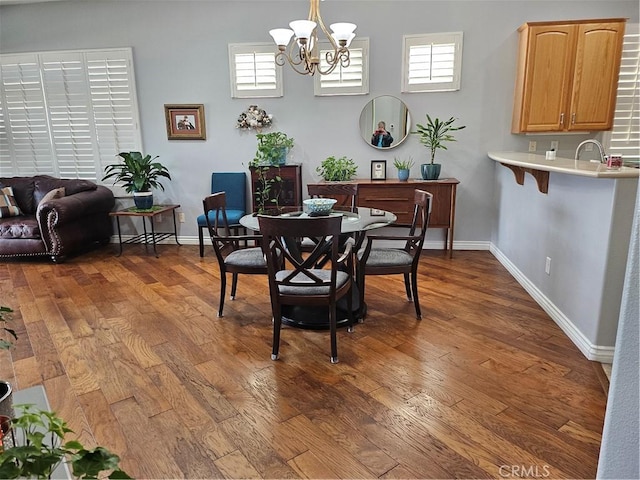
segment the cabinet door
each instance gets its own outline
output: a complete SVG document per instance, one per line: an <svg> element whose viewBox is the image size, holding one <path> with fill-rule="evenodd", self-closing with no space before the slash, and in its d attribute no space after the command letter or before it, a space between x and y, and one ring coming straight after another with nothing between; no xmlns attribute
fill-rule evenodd
<svg viewBox="0 0 640 480"><path fill-rule="evenodd" d="M561 25L549 26L529 26L521 34L521 50L520 55L524 56L523 72L519 73L522 91L521 98L515 100L521 102L518 126L514 125L514 131L523 132L554 131L562 130L568 122L567 108L572 75L575 43L575 25Z"/></svg>
<svg viewBox="0 0 640 480"><path fill-rule="evenodd" d="M606 130L611 129L615 110L617 87L621 57L622 43L625 25L623 21L607 23L585 24L578 25L576 60L571 102L571 117L568 129L581 131L590 130Z"/></svg>
<svg viewBox="0 0 640 480"><path fill-rule="evenodd" d="M251 167L251 179L253 206L253 211L257 213L260 209L259 192L263 191L263 179L270 183L264 199L265 208L271 208L287 206L300 206L302 201L301 184L301 169L299 165L270 166L264 173L264 178L261 178L256 168Z"/></svg>
<svg viewBox="0 0 640 480"><path fill-rule="evenodd" d="M428 184L419 187L433 195L433 201L431 213L429 221L429 225L434 228L445 228L451 226L452 192L453 184Z"/></svg>

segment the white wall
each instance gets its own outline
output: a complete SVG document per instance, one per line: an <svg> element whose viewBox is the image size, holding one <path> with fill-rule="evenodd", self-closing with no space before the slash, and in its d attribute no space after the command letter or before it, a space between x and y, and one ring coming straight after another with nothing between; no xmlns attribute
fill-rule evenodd
<svg viewBox="0 0 640 480"><path fill-rule="evenodd" d="M639 399L640 385L639 379L640 363L640 191L636 201L636 210L623 295L622 307L616 345L616 355L614 361L597 474L598 479L640 479L640 421L639 417L640 405Z"/></svg>
<svg viewBox="0 0 640 480"><path fill-rule="evenodd" d="M417 164L411 174L420 176L419 164L427 160L427 151L414 135L395 149L382 153L369 146L359 135L358 122L361 109L376 95L396 95L408 105L413 121L421 122L427 113L441 117L457 116L467 128L457 134L458 142L442 153L443 175L457 177L461 182L458 191L456 235L457 242L488 242L497 216L493 197L495 165L486 155L487 150L525 150L529 138L509 134L514 82L517 41L516 30L524 21L608 17L638 17L637 1L449 1L325 1L320 6L325 21L350 20L358 24L357 35L370 37L370 95L314 98L312 80L285 69L285 96L277 99L242 100L230 98L227 46L229 42L271 42L267 30L308 14L308 2L301 0L220 1L94 0L0 6L0 51L4 53L66 49L133 46L144 151L161 156L175 178L165 193L157 192L161 199L181 204L186 218L179 235L196 237L195 218L200 212L202 196L208 192L210 171L245 170L256 149L255 135L235 129L236 117L254 102L275 116L274 129L283 131L296 139L292 160L303 163L303 182L318 180L314 169L327 155L349 155L359 164L358 176L369 177L371 159L387 159L389 166L394 156L413 156ZM400 94L402 34L464 31L464 47L461 91L444 93ZM163 103L204 103L207 127L207 141L167 141ZM560 149L571 150L584 136L560 137ZM547 149L551 137L537 137L540 151ZM442 232L429 232L430 240L438 240ZM388 175L396 174L391 166Z"/></svg>
<svg viewBox="0 0 640 480"><path fill-rule="evenodd" d="M532 289L534 296L581 349L586 356L593 360L610 361L615 341L638 179L596 179L550 172L548 194L539 193L534 177L527 174L523 186L516 184L512 171L501 166L496 172L496 196L499 214L492 242L495 247ZM546 257L551 259L550 275L545 274Z"/></svg>

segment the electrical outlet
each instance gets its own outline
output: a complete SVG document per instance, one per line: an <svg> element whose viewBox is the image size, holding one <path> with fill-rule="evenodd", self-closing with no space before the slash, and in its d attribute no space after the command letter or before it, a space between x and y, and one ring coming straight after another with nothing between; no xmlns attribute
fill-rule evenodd
<svg viewBox="0 0 640 480"><path fill-rule="evenodd" d="M557 152L558 150L559 145L559 141L551 141L551 144L550 149Z"/></svg>
<svg viewBox="0 0 640 480"><path fill-rule="evenodd" d="M545 268L545 273L548 275L550 275L551 262L551 258L550 257L546 257Z"/></svg>
<svg viewBox="0 0 640 480"><path fill-rule="evenodd" d="M178 214L178 218L180 223L185 223L185 213L183 212L179 212Z"/></svg>
<svg viewBox="0 0 640 480"><path fill-rule="evenodd" d="M158 215L156 215L155 218L156 223L161 223L162 221L162 215L160 214Z"/></svg>
<svg viewBox="0 0 640 480"><path fill-rule="evenodd" d="M535 152L537 147L537 142L535 141L529 141L529 152Z"/></svg>
<svg viewBox="0 0 640 480"><path fill-rule="evenodd" d="M591 143L589 143L584 146L585 151L593 151L593 144Z"/></svg>

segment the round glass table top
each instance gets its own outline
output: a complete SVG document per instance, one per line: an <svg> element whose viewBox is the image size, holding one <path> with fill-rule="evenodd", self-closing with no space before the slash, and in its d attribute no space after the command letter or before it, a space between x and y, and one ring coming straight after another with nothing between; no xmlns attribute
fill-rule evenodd
<svg viewBox="0 0 640 480"><path fill-rule="evenodd" d="M338 209L334 209L327 215L336 216L342 216L341 233L348 233L364 231L383 227L393 223L397 220L396 215L390 212L366 207L358 207L356 212L346 211L342 211ZM282 217L300 220L315 218L301 208L291 207L281 211L274 211L265 213L265 215L276 215ZM258 215L253 214L244 215L240 220L240 224L250 230L259 231Z"/></svg>

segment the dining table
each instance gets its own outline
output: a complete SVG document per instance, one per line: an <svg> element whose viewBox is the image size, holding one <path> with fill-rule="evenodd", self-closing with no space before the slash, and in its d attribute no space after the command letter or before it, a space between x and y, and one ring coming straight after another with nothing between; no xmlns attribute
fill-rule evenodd
<svg viewBox="0 0 640 480"><path fill-rule="evenodd" d="M375 229L382 228L396 222L397 218L393 212L366 207L357 207L352 210L350 207L338 207L323 215L342 216L341 234L345 239L351 237L354 243L354 253L361 246L368 232ZM329 307L309 306L284 306L283 311L283 324L298 328L320 330L329 329ZM294 221L305 221L319 215L308 212L303 206L269 210L263 215L276 215L280 217L290 218ZM359 288L354 278L352 293L352 311L355 321L363 318L366 312L366 304L360 306L359 295ZM347 326L349 313L346 299L342 298L337 305L338 327ZM259 232L259 225L258 214L252 213L241 217L240 224L249 230ZM293 249L300 248L300 239L293 239L287 244Z"/></svg>

